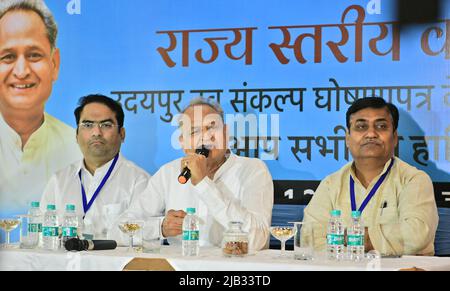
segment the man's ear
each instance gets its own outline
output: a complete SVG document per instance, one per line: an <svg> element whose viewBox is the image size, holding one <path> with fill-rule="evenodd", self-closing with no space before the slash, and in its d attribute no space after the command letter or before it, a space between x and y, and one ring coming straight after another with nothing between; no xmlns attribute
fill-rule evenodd
<svg viewBox="0 0 450 291"><path fill-rule="evenodd" d="M180 129L180 134L178 138L179 143L180 143L181 148L183 148L183 144L184 140L182 131Z"/></svg>
<svg viewBox="0 0 450 291"><path fill-rule="evenodd" d="M347 128L346 131L345 139L347 148L350 146L348 146L350 135L350 129Z"/></svg>
<svg viewBox="0 0 450 291"><path fill-rule="evenodd" d="M125 140L126 135L126 131L124 127L123 126L120 130L120 134L122 142L122 144Z"/></svg>
<svg viewBox="0 0 450 291"><path fill-rule="evenodd" d="M224 143L225 150L226 149L228 149L230 140L230 136L229 127L228 125L224 124L224 140L225 138Z"/></svg>
<svg viewBox="0 0 450 291"><path fill-rule="evenodd" d="M58 79L60 67L60 52L58 48L55 48L52 54L52 63L53 67L52 80L55 81Z"/></svg>
<svg viewBox="0 0 450 291"><path fill-rule="evenodd" d="M394 142L396 148L398 145L398 132L396 129L394 132Z"/></svg>
<svg viewBox="0 0 450 291"><path fill-rule="evenodd" d="M187 152L185 148L184 142L184 138L183 133L180 127L179 131L180 131L179 139L178 137L180 147L183 151L186 155L187 153Z"/></svg>

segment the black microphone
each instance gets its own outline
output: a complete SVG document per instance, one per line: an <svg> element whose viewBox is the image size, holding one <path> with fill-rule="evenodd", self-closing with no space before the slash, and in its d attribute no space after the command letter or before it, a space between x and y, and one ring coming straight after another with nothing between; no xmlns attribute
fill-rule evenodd
<svg viewBox="0 0 450 291"><path fill-rule="evenodd" d="M189 169L190 168L184 167L182 171L178 177L178 180L180 184L186 184L187 182L191 177L191 173ZM209 155L210 150L203 145L201 148L197 149L196 148L196 153L204 156L207 158Z"/></svg>
<svg viewBox="0 0 450 291"><path fill-rule="evenodd" d="M67 251L80 251L101 250L111 250L117 248L117 242L113 240L81 240L78 238L74 238L67 240L64 245Z"/></svg>

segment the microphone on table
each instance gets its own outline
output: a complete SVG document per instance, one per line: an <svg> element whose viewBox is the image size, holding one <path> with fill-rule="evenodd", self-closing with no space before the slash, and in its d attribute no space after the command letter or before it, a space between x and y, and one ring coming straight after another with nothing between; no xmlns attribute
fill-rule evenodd
<svg viewBox="0 0 450 291"><path fill-rule="evenodd" d="M101 250L111 250L117 248L117 242L113 240L82 240L78 238L74 238L67 240L64 245L67 251L80 251Z"/></svg>
<svg viewBox="0 0 450 291"><path fill-rule="evenodd" d="M178 177L178 180L180 184L186 184L187 182L191 177L191 172L188 167L184 167L182 171ZM196 154L200 154L206 157L206 159L209 155L210 150L203 145L201 148L195 150Z"/></svg>

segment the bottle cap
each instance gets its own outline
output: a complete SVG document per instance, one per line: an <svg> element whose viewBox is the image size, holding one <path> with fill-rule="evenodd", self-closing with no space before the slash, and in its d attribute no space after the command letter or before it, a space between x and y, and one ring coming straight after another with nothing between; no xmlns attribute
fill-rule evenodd
<svg viewBox="0 0 450 291"><path fill-rule="evenodd" d="M186 212L188 213L186 214L195 214L196 213L196 209L194 208L187 208Z"/></svg>
<svg viewBox="0 0 450 291"><path fill-rule="evenodd" d="M48 204L47 206L47 210L52 210L52 211L56 210L56 206L52 204Z"/></svg>
<svg viewBox="0 0 450 291"><path fill-rule="evenodd" d="M331 216L336 217L337 216L341 216L341 210L332 210L331 212Z"/></svg>
<svg viewBox="0 0 450 291"><path fill-rule="evenodd" d="M31 202L31 207L34 208L39 208L40 206L40 202L39 202L33 201L35 202Z"/></svg>
<svg viewBox="0 0 450 291"><path fill-rule="evenodd" d="M354 218L360 218L361 216L361 212L359 211L352 211L351 215L353 219Z"/></svg>

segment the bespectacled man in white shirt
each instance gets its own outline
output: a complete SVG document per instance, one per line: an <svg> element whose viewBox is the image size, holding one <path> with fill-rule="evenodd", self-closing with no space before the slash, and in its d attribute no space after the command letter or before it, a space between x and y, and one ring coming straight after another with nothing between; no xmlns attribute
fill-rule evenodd
<svg viewBox="0 0 450 291"><path fill-rule="evenodd" d="M75 130L71 127L45 112L45 105L51 94L53 85L59 76L60 58L60 52L56 46L57 28L53 16L43 1L35 0L0 0L0 162L0 214L7 214L22 212L29 206L29 202L38 200L51 175L81 158L81 154L74 138Z"/></svg>
<svg viewBox="0 0 450 291"><path fill-rule="evenodd" d="M160 169L150 180L146 190L134 197L130 207L124 215L145 221L148 217L157 216L163 217L161 225L153 225L149 223L144 226L144 238L149 238L157 236L161 230L162 235L167 238L170 244L177 244L181 242L182 224L188 208L195 207L200 220L200 245L220 246L224 232L231 221L239 221L243 223L243 230L249 233L249 249L258 250L268 247L270 227L273 204L273 183L272 178L265 164L259 159L240 157L232 154L227 146L228 135L221 107L217 104L202 98L197 98L192 100L182 114L179 120L179 128L181 132L179 140L186 156L165 164ZM189 168L191 176L186 184L181 184L178 180L179 175L183 168ZM196 153L196 149L203 146L209 149L208 157Z"/></svg>
<svg viewBox="0 0 450 291"><path fill-rule="evenodd" d="M95 239L106 239L111 229L117 228L116 219L127 209L132 198L136 194L144 190L150 177L145 171L123 157L120 153L121 145L125 138L124 113L120 104L107 96L99 95L90 95L80 99L79 106L75 111L76 121L78 125L76 139L83 154L84 159L56 173L50 180L44 192L41 202L41 207L43 211L48 204L55 204L61 219L67 204L75 205L77 214L83 222L81 230L85 236L93 237Z"/></svg>

